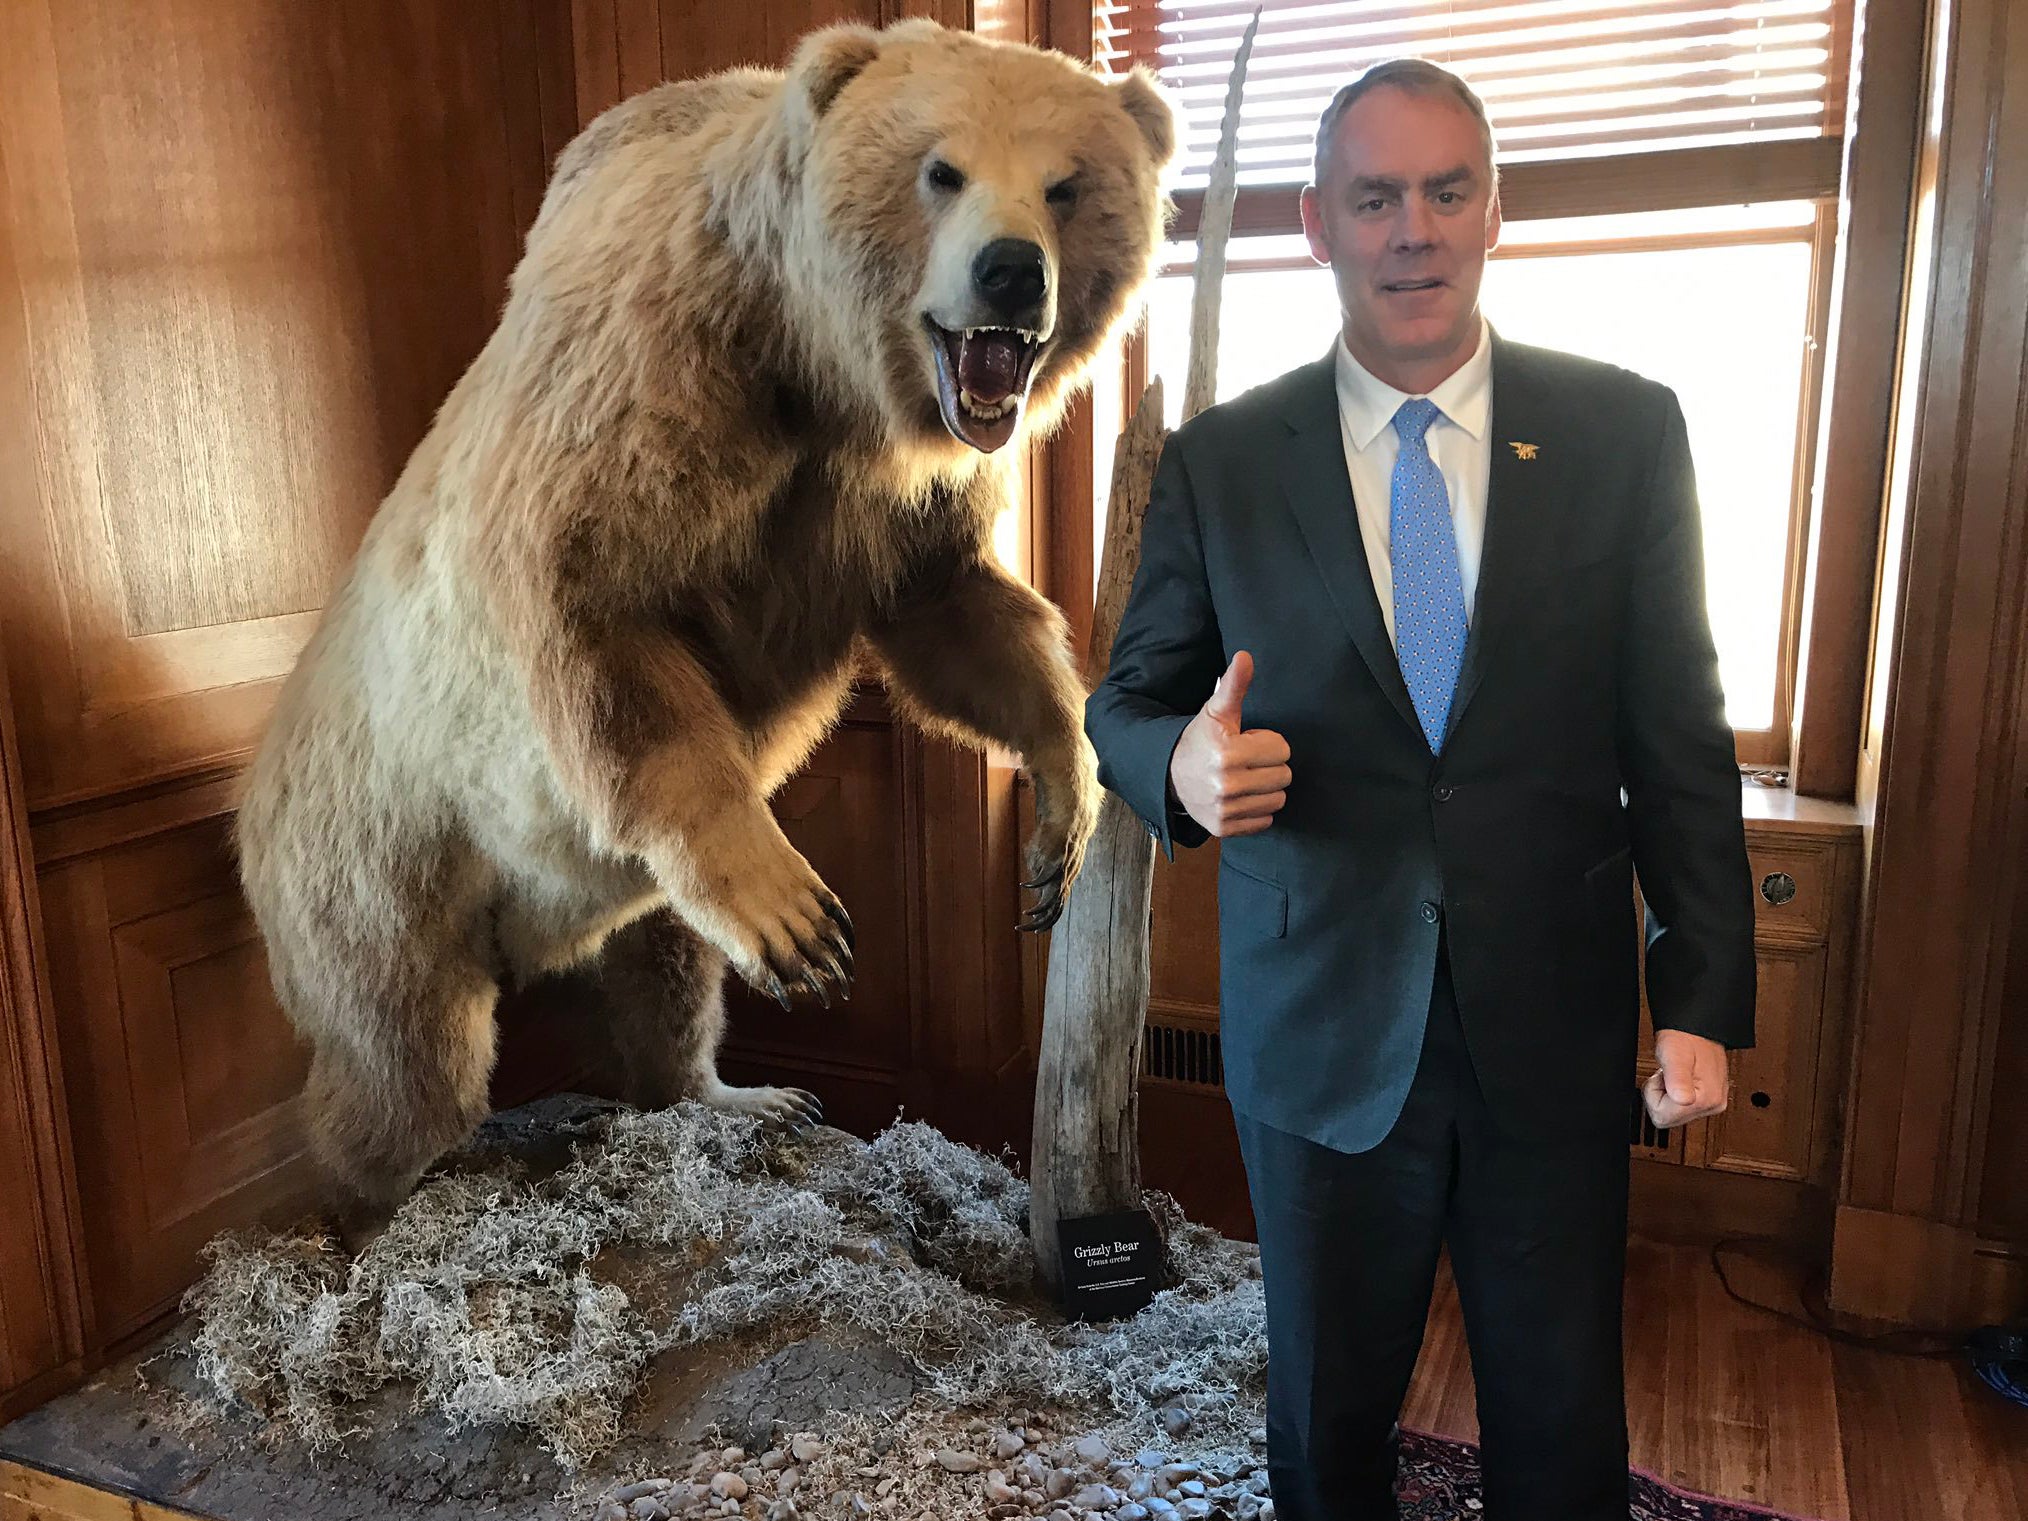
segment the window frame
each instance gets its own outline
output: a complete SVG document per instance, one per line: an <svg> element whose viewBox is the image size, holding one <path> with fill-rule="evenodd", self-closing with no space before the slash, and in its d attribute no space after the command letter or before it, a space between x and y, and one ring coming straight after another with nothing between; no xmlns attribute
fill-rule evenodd
<svg viewBox="0 0 2028 1521"><path fill-rule="evenodd" d="M1802 368L1776 639L1774 708L1767 728L1733 728L1736 759L1742 770L1786 781L1804 681L1800 665L1816 457L1824 428L1822 400L1846 142L1840 135L1685 147L1503 163L1499 170L1503 221L1511 224L1537 220L1787 201L1813 202L1811 295L1805 316L1808 351ZM1231 236L1301 235L1298 182L1237 187ZM1132 0L1112 22L1111 44L1122 65L1152 61L1155 7L1150 0ZM1558 251L1574 253L1738 243L1759 235L1715 232L1559 246ZM1127 417L1147 382L1145 317L1122 345L1118 416ZM1193 185L1174 191L1169 240L1187 241L1196 237L1206 192ZM1834 48L1856 73L1849 12L1842 12ZM1101 548L1095 514L1087 562L1094 571ZM1542 256L1546 244L1495 257Z"/></svg>

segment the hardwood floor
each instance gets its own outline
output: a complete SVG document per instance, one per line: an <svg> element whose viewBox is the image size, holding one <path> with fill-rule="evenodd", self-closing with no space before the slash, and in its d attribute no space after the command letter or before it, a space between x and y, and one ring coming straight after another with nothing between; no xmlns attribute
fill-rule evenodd
<svg viewBox="0 0 2028 1521"><path fill-rule="evenodd" d="M2007 1404L1984 1386L1962 1360L1929 1360L1846 1346L1732 1300L1712 1271L1705 1248L1634 1241L1629 1248L1627 1310L1628 1409L1633 1463L1674 1484L1823 1521L2019 1521L2028 1515L2028 1410ZM1477 1439L1473 1389L1462 1321L1448 1275L1441 1279L1404 1424L1440 1434ZM1768 1259L1727 1254L1734 1289L1756 1300L1795 1310L1798 1273Z"/></svg>

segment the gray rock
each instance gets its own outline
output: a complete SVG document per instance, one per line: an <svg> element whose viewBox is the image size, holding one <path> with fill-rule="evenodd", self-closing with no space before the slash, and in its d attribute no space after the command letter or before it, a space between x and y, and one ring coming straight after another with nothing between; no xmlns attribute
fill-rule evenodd
<svg viewBox="0 0 2028 1521"><path fill-rule="evenodd" d="M766 1521L799 1521L799 1513L792 1500L785 1498L772 1501L766 1513Z"/></svg>
<svg viewBox="0 0 2028 1521"><path fill-rule="evenodd" d="M974 1454L962 1452L947 1447L939 1450L936 1456L938 1464L947 1471L956 1474L974 1473L980 1471L984 1466L982 1460Z"/></svg>
<svg viewBox="0 0 2028 1521"><path fill-rule="evenodd" d="M608 1501L600 1506L594 1521L626 1521L629 1514L627 1507L612 1501Z"/></svg>
<svg viewBox="0 0 2028 1521"><path fill-rule="evenodd" d="M826 1454L826 1445L810 1436L798 1436L791 1443L791 1453L797 1463L806 1464Z"/></svg>
<svg viewBox="0 0 2028 1521"><path fill-rule="evenodd" d="M988 1473L985 1483L985 1492L988 1499L995 1503L1006 1503L1017 1502L1021 1499L1022 1491L1007 1482L1003 1474L998 1469Z"/></svg>
<svg viewBox="0 0 2028 1521"><path fill-rule="evenodd" d="M1166 1487L1172 1487L1197 1477L1200 1471L1195 1465L1178 1462L1165 1465L1159 1469L1157 1476L1160 1483Z"/></svg>
<svg viewBox="0 0 2028 1521"><path fill-rule="evenodd" d="M658 1496L649 1495L636 1498L629 1507L628 1514L636 1521L666 1521L669 1514L667 1507Z"/></svg>
<svg viewBox="0 0 2028 1521"><path fill-rule="evenodd" d="M671 1487L671 1480L657 1477L631 1483L613 1491L610 1500L625 1507L645 1496L665 1494Z"/></svg>
<svg viewBox="0 0 2028 1521"><path fill-rule="evenodd" d="M1049 1472L1043 1486L1048 1498L1060 1500L1071 1494L1077 1486L1076 1476L1069 1469L1059 1468Z"/></svg>
<svg viewBox="0 0 2028 1521"><path fill-rule="evenodd" d="M750 1488L747 1482L740 1474L728 1471L721 1471L712 1478L710 1486L712 1493L723 1499L741 1500L747 1496Z"/></svg>
<svg viewBox="0 0 2028 1521"><path fill-rule="evenodd" d="M1128 1498L1133 1501L1143 1501L1155 1492L1155 1480L1144 1473L1133 1480L1127 1489Z"/></svg>
<svg viewBox="0 0 2028 1521"><path fill-rule="evenodd" d="M1115 1521L1147 1521L1151 1514L1145 1507L1138 1503L1130 1503L1117 1510Z"/></svg>
<svg viewBox="0 0 2028 1521"><path fill-rule="evenodd" d="M1089 1511L1107 1510L1117 1506L1122 1498L1118 1492L1109 1486L1100 1484L1086 1486L1079 1490L1072 1501L1077 1507Z"/></svg>
<svg viewBox="0 0 2028 1521"><path fill-rule="evenodd" d="M1159 1469L1166 1460L1161 1453L1151 1448L1145 1448L1137 1452L1134 1460L1139 1467L1149 1470Z"/></svg>
<svg viewBox="0 0 2028 1521"><path fill-rule="evenodd" d="M1110 1449L1104 1441L1096 1437L1087 1437L1075 1443L1073 1450L1075 1455L1080 1461L1094 1465L1103 1465L1109 1462L1111 1455Z"/></svg>
<svg viewBox="0 0 2028 1521"><path fill-rule="evenodd" d="M1210 1500L1199 1497L1185 1499L1177 1507L1177 1515L1187 1521L1206 1521L1215 1514L1216 1508Z"/></svg>
<svg viewBox="0 0 2028 1521"><path fill-rule="evenodd" d="M1250 1440L1253 1445L1259 1447L1266 1447L1268 1439L1267 1429L1263 1426L1254 1429L1250 1434Z"/></svg>
<svg viewBox="0 0 2028 1521"><path fill-rule="evenodd" d="M1176 1487L1185 1498L1204 1498L1207 1494L1207 1488L1201 1480L1193 1478L1179 1482Z"/></svg>
<svg viewBox="0 0 2028 1521"><path fill-rule="evenodd" d="M1010 1459L1021 1455L1025 1448L1025 1440L1019 1435L1010 1431L1002 1431L994 1438L994 1457L1001 1459Z"/></svg>
<svg viewBox="0 0 2028 1521"><path fill-rule="evenodd" d="M1187 1434L1192 1424L1191 1412L1180 1406L1171 1406L1163 1409L1160 1419L1166 1433L1173 1438L1179 1438Z"/></svg>
<svg viewBox="0 0 2028 1521"><path fill-rule="evenodd" d="M762 1454L758 1464L763 1470L771 1472L777 1471L788 1465L789 1455L781 1448L772 1448Z"/></svg>
<svg viewBox="0 0 2028 1521"><path fill-rule="evenodd" d="M715 1456L716 1469L737 1469L748 1461L746 1454L772 1447L777 1424L786 1431L807 1433L832 1412L877 1413L901 1408L916 1392L915 1374L904 1356L890 1348L819 1336L791 1344L750 1367L731 1371L701 1390L648 1412L639 1435L685 1446L701 1442L714 1427L741 1450L738 1457ZM651 1366L650 1390L660 1387L653 1373L662 1372L671 1391L685 1387L682 1375L695 1361L695 1351L678 1347L658 1357Z"/></svg>

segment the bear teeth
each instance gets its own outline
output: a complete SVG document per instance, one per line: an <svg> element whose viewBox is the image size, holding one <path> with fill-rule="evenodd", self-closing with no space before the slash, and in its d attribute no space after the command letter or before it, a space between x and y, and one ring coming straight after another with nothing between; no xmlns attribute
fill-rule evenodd
<svg viewBox="0 0 2028 1521"><path fill-rule="evenodd" d="M961 403L969 413L983 420L995 420L1005 415L1011 408L1011 403L1007 402L988 404L980 401L967 389L961 388L959 394Z"/></svg>

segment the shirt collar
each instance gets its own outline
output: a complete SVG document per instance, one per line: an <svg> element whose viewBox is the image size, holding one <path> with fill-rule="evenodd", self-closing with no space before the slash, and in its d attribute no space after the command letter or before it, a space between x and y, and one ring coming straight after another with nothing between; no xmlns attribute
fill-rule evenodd
<svg viewBox="0 0 2028 1521"><path fill-rule="evenodd" d="M1412 396L1378 379L1349 352L1341 329L1335 345L1336 389L1340 413L1353 445L1363 452L1392 420L1398 408ZM1491 384L1490 326L1481 316L1478 345L1468 361L1427 394L1445 417L1476 439L1482 438L1490 422Z"/></svg>

